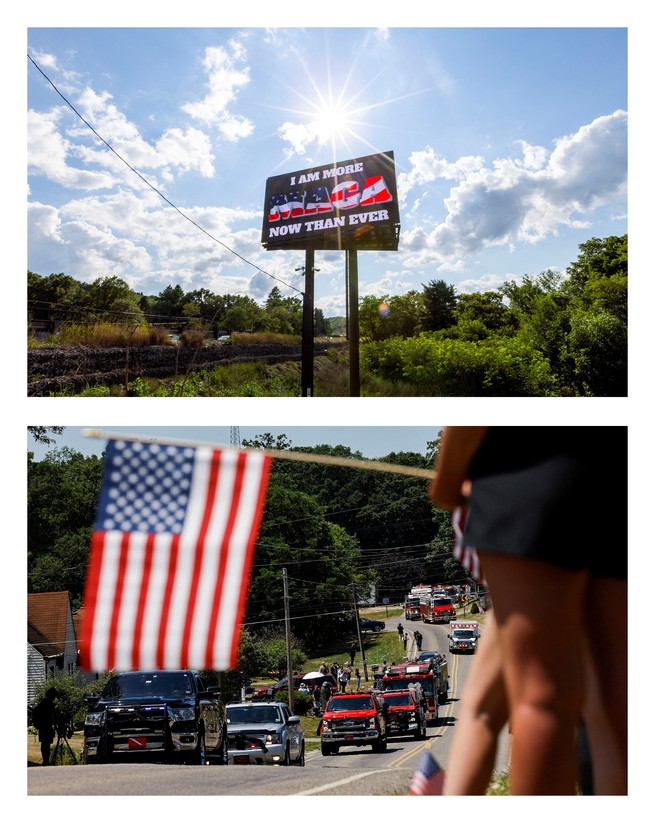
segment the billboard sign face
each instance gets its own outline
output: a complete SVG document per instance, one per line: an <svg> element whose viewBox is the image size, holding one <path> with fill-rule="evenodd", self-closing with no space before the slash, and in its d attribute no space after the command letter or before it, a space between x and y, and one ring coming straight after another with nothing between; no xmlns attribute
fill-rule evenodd
<svg viewBox="0 0 655 823"><path fill-rule="evenodd" d="M266 186L262 233L262 244L268 249L347 249L398 250L399 212L393 152L387 152L302 170L269 178Z"/></svg>

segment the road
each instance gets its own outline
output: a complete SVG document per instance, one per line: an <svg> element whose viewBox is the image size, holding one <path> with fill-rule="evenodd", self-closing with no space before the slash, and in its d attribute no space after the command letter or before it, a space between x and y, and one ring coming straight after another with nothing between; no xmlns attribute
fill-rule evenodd
<svg viewBox="0 0 655 823"><path fill-rule="evenodd" d="M349 796L407 796L412 776L424 750L428 748L442 766L447 768L449 750L456 721L460 695L472 660L470 656L447 653L447 627L420 624L420 629L424 637L423 650L437 650L448 655L451 688L449 701L440 708L440 716L436 724L429 726L427 740L421 741L405 738L390 738L386 752L375 754L368 748L348 747L340 750L339 756L324 757L318 752L308 752L305 768L292 767L194 766L142 763L28 769L28 795L152 795L293 796L329 795ZM496 766L501 770L507 768L509 747L507 733L501 736ZM387 630L395 630L397 621L388 621ZM419 625L407 623L410 632Z"/></svg>

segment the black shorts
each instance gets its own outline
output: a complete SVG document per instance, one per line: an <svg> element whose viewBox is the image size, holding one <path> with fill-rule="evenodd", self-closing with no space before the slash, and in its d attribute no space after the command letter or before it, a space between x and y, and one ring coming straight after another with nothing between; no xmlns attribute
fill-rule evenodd
<svg viewBox="0 0 655 823"><path fill-rule="evenodd" d="M479 551L530 558L574 570L588 569L593 575L627 579L627 429L623 427L491 427L471 466L472 488L464 540Z"/></svg>

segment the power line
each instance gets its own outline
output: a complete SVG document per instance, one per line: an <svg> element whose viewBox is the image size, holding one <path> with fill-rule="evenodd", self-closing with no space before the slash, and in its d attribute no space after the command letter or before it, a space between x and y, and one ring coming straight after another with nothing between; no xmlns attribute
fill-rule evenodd
<svg viewBox="0 0 655 823"><path fill-rule="evenodd" d="M75 114L107 148L145 184L181 216L188 221L213 241L221 245L229 252L260 272L299 294L303 294L303 292L290 284L275 276L255 264L214 236L196 222L172 202L114 149L96 130L60 91L55 84L28 53L27 57L58 95Z"/></svg>

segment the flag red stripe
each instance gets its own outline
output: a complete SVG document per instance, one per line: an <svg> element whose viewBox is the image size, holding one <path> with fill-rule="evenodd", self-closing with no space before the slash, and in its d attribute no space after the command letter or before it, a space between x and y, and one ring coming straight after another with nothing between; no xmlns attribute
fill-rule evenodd
<svg viewBox="0 0 655 823"><path fill-rule="evenodd" d="M158 634L156 656L157 668L164 668L165 654L165 644L167 628L171 597L175 580L175 576L180 538L179 534L174 534L171 540L168 573L164 594Z"/></svg>
<svg viewBox="0 0 655 823"><path fill-rule="evenodd" d="M213 650L218 620L218 615L223 588L229 547L240 501L247 455L240 451L237 455L237 462L233 484L229 513L222 538L219 556L219 563L211 611L206 648L206 659L208 663L207 667L211 668L210 662L213 658Z"/></svg>
<svg viewBox="0 0 655 823"><path fill-rule="evenodd" d="M92 670L91 647L93 635L95 612L97 601L104 544L104 532L93 531L91 539L91 543L89 565L85 587L83 602L85 606L83 616L80 644L80 660L81 668L85 670Z"/></svg>
<svg viewBox="0 0 655 823"><path fill-rule="evenodd" d="M197 593L201 575L205 541L212 514L218 483L220 464L220 454L213 452L209 468L209 474L205 496L205 505L200 529L196 540L193 569L181 646L180 655L180 668L188 668L189 644L194 616Z"/></svg>
<svg viewBox="0 0 655 823"><path fill-rule="evenodd" d="M238 661L238 644L245 610L253 560L255 551L255 544L261 523L272 461L270 457L264 456L260 477L260 482L254 516L248 540L241 579L241 586L235 618L231 643L230 668L235 668Z"/></svg>
<svg viewBox="0 0 655 823"><path fill-rule="evenodd" d="M141 664L141 637L151 571L154 548L154 541L155 537L154 533L149 533L146 539L142 579L141 584L133 633L132 656L132 667L137 670Z"/></svg>
<svg viewBox="0 0 655 823"><path fill-rule="evenodd" d="M109 629L107 659L107 669L110 670L115 667L116 645L122 600L129 550L130 536L129 532L122 535L121 541L117 575L114 594L112 611Z"/></svg>

